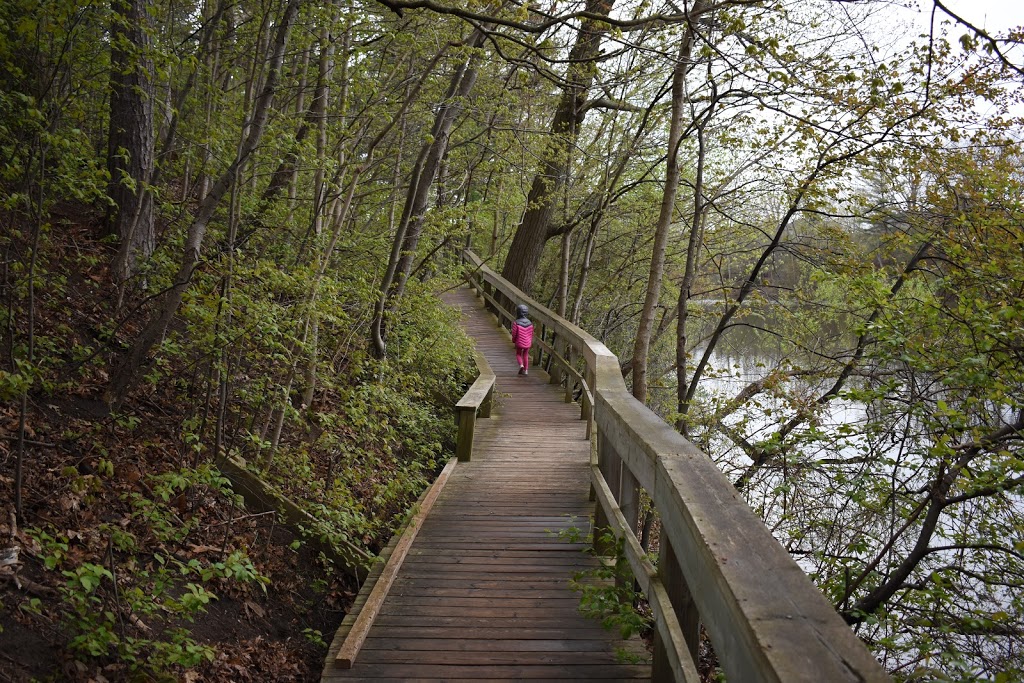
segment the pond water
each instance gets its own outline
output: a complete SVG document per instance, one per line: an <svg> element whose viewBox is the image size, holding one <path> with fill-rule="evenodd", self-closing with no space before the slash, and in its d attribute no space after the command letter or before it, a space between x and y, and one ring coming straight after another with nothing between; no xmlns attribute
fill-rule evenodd
<svg viewBox="0 0 1024 683"><path fill-rule="evenodd" d="M935 453L936 435L946 431L937 416L940 396L953 406L961 400L938 378L893 367L909 385L891 385L888 399L868 404L839 396L819 407L815 402L833 385L839 365L809 354L791 355L772 336L732 329L713 354L696 396L691 435L733 483L748 471L753 460L736 442L738 438L759 447L795 415L814 407L813 416L787 436L785 456L759 469L742 494L793 558L838 605L849 579L871 566L881 578L889 575L912 553L922 528L921 520L906 525L907 518L927 497L940 463ZM1021 639L957 631L957 619L993 619L999 624L1021 625L1024 561L1014 549L1024 547L1024 499L1019 488L996 496L981 496L944 509L928 542L932 550L914 569L907 582L924 586L922 592L900 592L889 601L879 623L860 627L868 638L888 638L893 644L886 666L912 665L929 648L975 651L977 658L997 660L1019 646ZM985 476L1005 476L1003 455L980 456L958 475L954 495L986 484ZM766 388L721 418L722 429L707 420L747 387L777 372L785 380ZM984 404L978 419L990 425L1014 423L1017 408ZM651 396L665 415L675 407L675 377L667 377ZM951 615L948 630L923 623L920 610ZM850 607L881 579L871 578L850 596ZM930 404L910 407L919 387ZM971 438L969 433L950 431L953 444ZM853 376L845 388L862 387L865 379ZM825 371L818 375L805 371L817 367ZM704 349L695 350L692 363Z"/></svg>
<svg viewBox="0 0 1024 683"><path fill-rule="evenodd" d="M743 405L723 416L721 421L751 444L756 444L767 439L800 410L810 407L834 383L834 377L816 379L814 375L797 372L772 388L760 391ZM754 382L758 382L774 372L795 371L795 363L763 349L750 353L739 353L733 350L713 353L696 395L696 401L700 404L694 414L713 414ZM855 456L867 445L855 434L868 418L868 407L863 403L843 398L835 398L822 406L814 406L814 418L810 421L818 431L837 437L823 442L816 456L831 458ZM693 435L727 474L745 469L752 461L737 445L715 430L702 426ZM662 411L675 404L675 386L655 390L654 398L660 401ZM665 382L674 386L674 377ZM839 438L840 431L848 433ZM693 354L698 358L702 350Z"/></svg>

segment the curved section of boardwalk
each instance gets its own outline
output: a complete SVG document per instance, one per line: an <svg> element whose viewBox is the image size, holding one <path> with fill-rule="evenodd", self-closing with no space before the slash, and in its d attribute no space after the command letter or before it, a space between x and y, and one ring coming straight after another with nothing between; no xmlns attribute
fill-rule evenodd
<svg viewBox="0 0 1024 683"><path fill-rule="evenodd" d="M563 403L562 392L547 383L548 376L539 370L520 377L509 338L468 289L459 289L445 298L464 311L463 322L498 377L492 418L477 421L473 462L458 464L420 531L352 669L333 669L333 647L322 681L347 680L437 681L464 680L626 680L650 678L650 666L620 663L617 650L643 654L642 643L624 641L578 613L579 595L568 586L573 573L596 566L596 560L582 551L585 547L559 537L558 532L576 526L586 535L594 505L588 500L590 447L578 405Z"/></svg>

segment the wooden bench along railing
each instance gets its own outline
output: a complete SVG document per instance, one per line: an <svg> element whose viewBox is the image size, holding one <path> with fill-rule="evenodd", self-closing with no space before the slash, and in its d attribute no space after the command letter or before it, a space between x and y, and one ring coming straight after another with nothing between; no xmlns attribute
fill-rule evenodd
<svg viewBox="0 0 1024 683"><path fill-rule="evenodd" d="M464 252L471 283L493 312L510 321L515 304L527 303L537 330L538 355L547 354L553 381L565 381L567 402L579 394L582 419L588 420L588 432L596 441L592 469L593 492L599 502L594 530L608 529L621 539L635 579L650 602L656 628L653 679L698 682L695 663L702 624L728 680L743 683L761 681L792 682L889 681L887 674L704 452L699 450L627 391L617 358L601 342L537 303L495 273L470 251ZM647 558L636 536L641 488L647 493L662 522L657 568Z"/></svg>

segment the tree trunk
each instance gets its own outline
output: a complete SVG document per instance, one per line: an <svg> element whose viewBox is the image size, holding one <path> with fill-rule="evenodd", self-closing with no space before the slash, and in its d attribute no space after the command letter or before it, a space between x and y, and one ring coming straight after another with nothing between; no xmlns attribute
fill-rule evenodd
<svg viewBox="0 0 1024 683"><path fill-rule="evenodd" d="M502 276L514 285L529 294L547 242L552 236L549 229L557 195L566 183L570 153L586 114L584 104L597 72L595 61L600 56L600 43L606 29L598 20L587 19L582 24L568 59L569 65L562 94L552 122L549 141L544 152L540 170L534 178L528 198L527 209L514 237L504 264ZM609 16L614 0L587 0L586 11L602 16Z"/></svg>
<svg viewBox="0 0 1024 683"><path fill-rule="evenodd" d="M264 88L255 104L248 135L240 147L236 158L215 183L200 206L188 230L183 256L173 286L165 292L152 316L113 375L105 397L112 407L119 407L150 350L162 337L178 309L200 259L202 244L206 229L221 200L234 183L237 171L258 146L267 121L278 82L289 32L298 12L299 0L289 0L278 27L274 52Z"/></svg>
<svg viewBox="0 0 1024 683"><path fill-rule="evenodd" d="M567 312L568 304L570 282L571 252L571 231L567 231L562 236L562 240L560 255L560 264L558 288L556 296L557 308L557 314L564 318Z"/></svg>
<svg viewBox="0 0 1024 683"><path fill-rule="evenodd" d="M327 149L327 105L330 94L330 82L333 75L334 61L334 37L329 26L322 26L320 30L320 57L318 67L318 79L311 111L317 126L316 155L317 160L313 187L314 193L312 228L315 235L320 235L322 231L327 192L325 181L325 164ZM338 7L334 4L331 26L337 23Z"/></svg>
<svg viewBox="0 0 1024 683"><path fill-rule="evenodd" d="M220 72L220 61L224 36L232 31L234 19L233 5L224 2L223 20L224 24L224 32L218 32L215 26L211 27L211 42L210 49L204 56L204 67L207 74L206 91L204 101L204 126L205 136L202 143L198 175L196 183L197 189L197 201L201 204L209 193L211 179L209 167L212 157L211 145L212 133L212 119L214 107L214 93L219 89L224 89L219 82ZM226 74L230 76L230 69L225 69ZM210 7L208 2L205 7Z"/></svg>
<svg viewBox="0 0 1024 683"><path fill-rule="evenodd" d="M676 423L676 428L685 436L689 436L685 417L689 403L689 396L686 373L687 345L688 302L691 288L696 278L699 266L698 256L703 244L704 223L706 203L703 196L704 188L704 171L706 156L706 149L704 129L707 119L697 126L698 146L697 171L694 186L694 203L685 269L679 288L676 354L677 380L677 405L680 416ZM711 114L710 108L706 116Z"/></svg>
<svg viewBox="0 0 1024 683"><path fill-rule="evenodd" d="M633 353L632 376L633 382L632 393L640 402L645 402L648 390L647 374L649 351L655 314L660 297L669 230L673 219L680 176L679 159L679 150L683 137L684 106L687 100L685 79L692 68L691 56L694 39L694 23L707 8L706 0L698 0L691 12L691 18L683 37L672 79L671 115L666 163L666 180L658 220L656 225L652 256L644 303L638 325Z"/></svg>
<svg viewBox="0 0 1024 683"><path fill-rule="evenodd" d="M584 291L591 267L593 253L596 240L597 231L602 213L598 212L592 218L587 235L579 277L577 283L570 319L573 324L579 325L582 312Z"/></svg>
<svg viewBox="0 0 1024 683"><path fill-rule="evenodd" d="M191 70L184 86L176 95L170 106L171 113L167 128L160 141L157 163L152 174L151 185L158 186L161 177L162 161L168 158L175 150L176 136L182 113L202 70L199 64L207 62L218 26L227 9L227 0L218 0L212 16L204 21L203 35L197 51L201 57L197 58L195 67ZM182 178L183 192L183 202L187 199L188 195L191 156L185 158L185 171Z"/></svg>
<svg viewBox="0 0 1024 683"><path fill-rule="evenodd" d="M29 262L27 266L27 332L24 344L26 362L30 368L35 362L36 288L36 272L38 263L43 220L44 202L43 184L40 180L38 197L35 203ZM28 418L29 412L28 395L32 387L32 381L20 391L19 401L14 486L14 500L16 520L20 523L25 523L23 500L25 458L27 451L26 437L29 429ZM41 176L46 166L46 149L40 144L39 157L39 170ZM10 336L13 351L14 333L12 327ZM17 368L12 355L11 368Z"/></svg>
<svg viewBox="0 0 1024 683"><path fill-rule="evenodd" d="M113 266L113 278L120 287L138 272L139 264L149 258L155 248L155 233L152 196L149 189L154 169L155 139L153 117L154 87L152 81L153 65L149 55L148 18L144 0L112 0L111 44L110 119L107 162L110 175L108 193L115 204L108 211L109 232L118 236L120 242Z"/></svg>
<svg viewBox="0 0 1024 683"><path fill-rule="evenodd" d="M462 110L462 102L475 84L478 73L476 66L477 56L466 58L453 75L444 100L438 110L431 133L431 142L422 147L411 174L405 205L393 241L391 254L380 288L371 329L372 340L377 354L382 357L386 354L386 333L384 319L386 311L394 308L402 294L410 272L423 225L430 193L443 158L447 151L451 127ZM472 48L478 48L483 42L486 33L479 29L474 31L465 43Z"/></svg>
<svg viewBox="0 0 1024 683"><path fill-rule="evenodd" d="M451 127L463 109L463 102L474 86L478 76L477 61L475 57L466 61L452 80L452 85L438 114L432 134L433 138L424 162L422 170L415 182L415 193L412 197L412 206L397 268L397 279L394 296L396 300L400 298L408 279L424 223L431 188L439 177L443 177L442 168L448 147ZM483 43L483 32L477 32L470 40L470 47L477 48Z"/></svg>

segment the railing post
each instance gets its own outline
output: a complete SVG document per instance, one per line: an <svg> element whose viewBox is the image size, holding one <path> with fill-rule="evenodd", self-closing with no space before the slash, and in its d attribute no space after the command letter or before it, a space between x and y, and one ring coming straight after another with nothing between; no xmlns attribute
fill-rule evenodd
<svg viewBox="0 0 1024 683"><path fill-rule="evenodd" d="M617 499L621 511L630 527L630 532L636 535L639 517L640 487L636 479L625 463L620 463L619 489Z"/></svg>
<svg viewBox="0 0 1024 683"><path fill-rule="evenodd" d="M698 652L700 636L700 617L667 535L663 532L660 537L658 574L674 609L694 666L698 666ZM662 641L656 629L654 637L654 649L652 663L652 681L671 683L674 679L665 651L666 644Z"/></svg>
<svg viewBox="0 0 1024 683"><path fill-rule="evenodd" d="M457 406L456 410L458 430L456 448L456 455L459 462L467 462L471 461L475 426L476 406Z"/></svg>
<svg viewBox="0 0 1024 683"><path fill-rule="evenodd" d="M584 374L586 386L582 387L583 393L581 400L581 414L580 419L587 422L586 438L591 438L593 431L593 414L594 408L592 403L592 399L596 398L595 379L595 374L589 365L585 365Z"/></svg>
<svg viewBox="0 0 1024 683"><path fill-rule="evenodd" d="M618 491L621 471L621 459L606 438L598 431L597 438L598 466L610 490L614 493ZM595 552L600 555L608 556L614 554L614 542L609 539L611 527L608 516L601 504L596 507L593 535Z"/></svg>
<svg viewBox="0 0 1024 683"><path fill-rule="evenodd" d="M492 403L494 388L493 382L481 403L479 411L479 417L484 418L491 418Z"/></svg>
<svg viewBox="0 0 1024 683"><path fill-rule="evenodd" d="M488 296L493 297L493 288L491 284L482 278L481 277L481 282L485 296L484 299L484 306L487 311L495 313L494 307L488 298Z"/></svg>
<svg viewBox="0 0 1024 683"><path fill-rule="evenodd" d="M549 384L556 384L560 383L562 375L562 371L559 363L555 360L556 356L563 355L559 347L563 342L555 332L552 336L552 343L553 353L549 359L550 364L549 375Z"/></svg>
<svg viewBox="0 0 1024 683"><path fill-rule="evenodd" d="M534 368L541 368L541 362L544 358L544 348L539 344L533 348L537 349L534 352ZM547 341L544 336L547 336L548 329L547 329L542 322L540 332L542 341Z"/></svg>
<svg viewBox="0 0 1024 683"><path fill-rule="evenodd" d="M564 399L565 403L571 403L573 399L573 391L575 383L573 376L569 372L565 372L565 390ZM567 345L564 357L567 365L571 368L573 365L574 348Z"/></svg>
<svg viewBox="0 0 1024 683"><path fill-rule="evenodd" d="M480 373L476 380L459 401L455 404L455 416L457 428L456 455L459 462L466 462L471 461L474 443L475 422L478 414L484 418L490 417L492 408L495 379L485 357L478 349L474 353L477 367Z"/></svg>
<svg viewBox="0 0 1024 683"><path fill-rule="evenodd" d="M628 533L637 536L637 524L639 519L640 487L638 482L626 463L622 462L620 457L619 478L619 485L616 497L621 512L628 526ZM634 579L630 577L616 577L616 581L621 585L630 585L635 591L637 588Z"/></svg>

